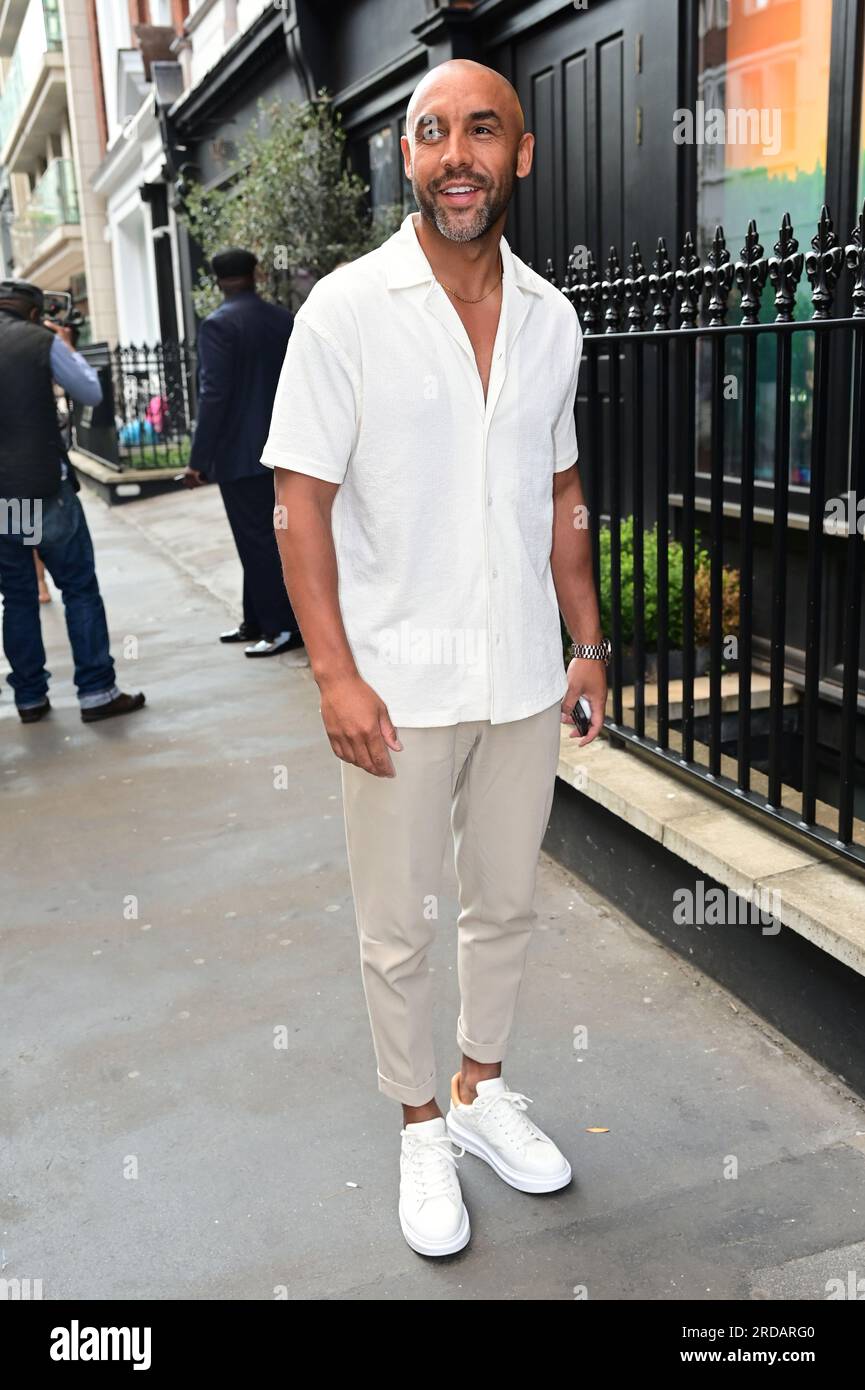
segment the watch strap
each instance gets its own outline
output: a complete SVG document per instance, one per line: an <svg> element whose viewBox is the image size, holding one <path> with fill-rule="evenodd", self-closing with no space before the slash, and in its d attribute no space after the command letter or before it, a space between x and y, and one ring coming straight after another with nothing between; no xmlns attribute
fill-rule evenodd
<svg viewBox="0 0 865 1390"><path fill-rule="evenodd" d="M600 643L580 644L572 642L570 649L571 658L586 659L595 659L604 661L605 665L609 664L611 647L609 639L605 639Z"/></svg>

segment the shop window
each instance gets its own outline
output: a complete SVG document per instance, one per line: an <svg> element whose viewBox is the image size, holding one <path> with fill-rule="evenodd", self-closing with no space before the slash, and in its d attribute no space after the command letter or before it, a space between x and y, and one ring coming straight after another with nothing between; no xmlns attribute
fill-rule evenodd
<svg viewBox="0 0 865 1390"><path fill-rule="evenodd" d="M732 261L738 260L750 219L755 218L765 253L771 256L784 212L789 212L802 251L808 250L825 196L832 0L700 0L697 107L694 125L698 181L697 232L701 259L709 252L716 225L723 226ZM790 483L806 489L810 478L811 384L813 380L813 334L793 335ZM772 478L775 410L775 340L767 335L759 339L758 364L757 478ZM698 472L709 471L709 352L705 340L699 345ZM741 401L733 398L725 404L726 476L738 477L741 451ZM727 339L726 373L740 380L741 339ZM811 311L809 286L803 276L794 317L809 318ZM774 318L773 294L767 284L761 316L767 322ZM732 293L729 323L738 322L738 295Z"/></svg>

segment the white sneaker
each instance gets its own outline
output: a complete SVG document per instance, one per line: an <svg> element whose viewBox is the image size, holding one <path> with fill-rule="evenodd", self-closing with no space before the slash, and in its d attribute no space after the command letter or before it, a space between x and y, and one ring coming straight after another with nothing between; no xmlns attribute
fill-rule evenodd
<svg viewBox="0 0 865 1390"><path fill-rule="evenodd" d="M451 1254L463 1248L470 1238L469 1217L463 1201L453 1153L444 1118L436 1118L406 1125L401 1131L399 1218L404 1237L411 1248L420 1254L436 1256ZM458 1144L461 1157L464 1149Z"/></svg>
<svg viewBox="0 0 865 1390"><path fill-rule="evenodd" d="M484 1159L507 1183L521 1191L535 1193L554 1191L567 1185L573 1176L570 1164L552 1140L529 1119L525 1112L529 1097L506 1089L502 1076L478 1082L476 1100L470 1106L459 1101L458 1074L452 1080L451 1106L447 1118L447 1129L453 1140L469 1152Z"/></svg>

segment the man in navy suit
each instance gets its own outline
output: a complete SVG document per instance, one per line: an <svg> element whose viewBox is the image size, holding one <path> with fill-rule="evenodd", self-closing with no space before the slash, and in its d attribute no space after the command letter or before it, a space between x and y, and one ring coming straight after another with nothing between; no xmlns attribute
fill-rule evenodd
<svg viewBox="0 0 865 1390"><path fill-rule="evenodd" d="M268 433L275 394L293 322L291 311L263 300L255 289L255 254L235 247L212 256L211 266L224 301L200 326L197 347L198 414L185 481L191 488L208 481L218 482L243 570L243 621L237 629L221 634L221 642L247 642L244 655L257 658L277 655L304 644L284 583L273 523L274 493L272 471L259 462Z"/></svg>

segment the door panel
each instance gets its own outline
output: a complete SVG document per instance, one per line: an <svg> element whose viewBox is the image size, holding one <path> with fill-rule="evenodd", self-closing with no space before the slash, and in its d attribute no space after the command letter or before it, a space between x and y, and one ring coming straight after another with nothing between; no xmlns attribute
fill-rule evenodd
<svg viewBox="0 0 865 1390"><path fill-rule="evenodd" d="M588 245L603 265L613 242L623 262L635 237L641 241L644 257L650 261L658 235L667 235L671 247L675 237L676 147L672 138L677 85L677 7L673 2L653 7L649 28L644 0L597 0L588 10L567 9L554 19L500 45L490 44L489 61L513 79L524 107L527 128L537 137L532 175L518 183L506 233L516 252L542 272L549 257L561 279L568 253L575 244Z"/></svg>

